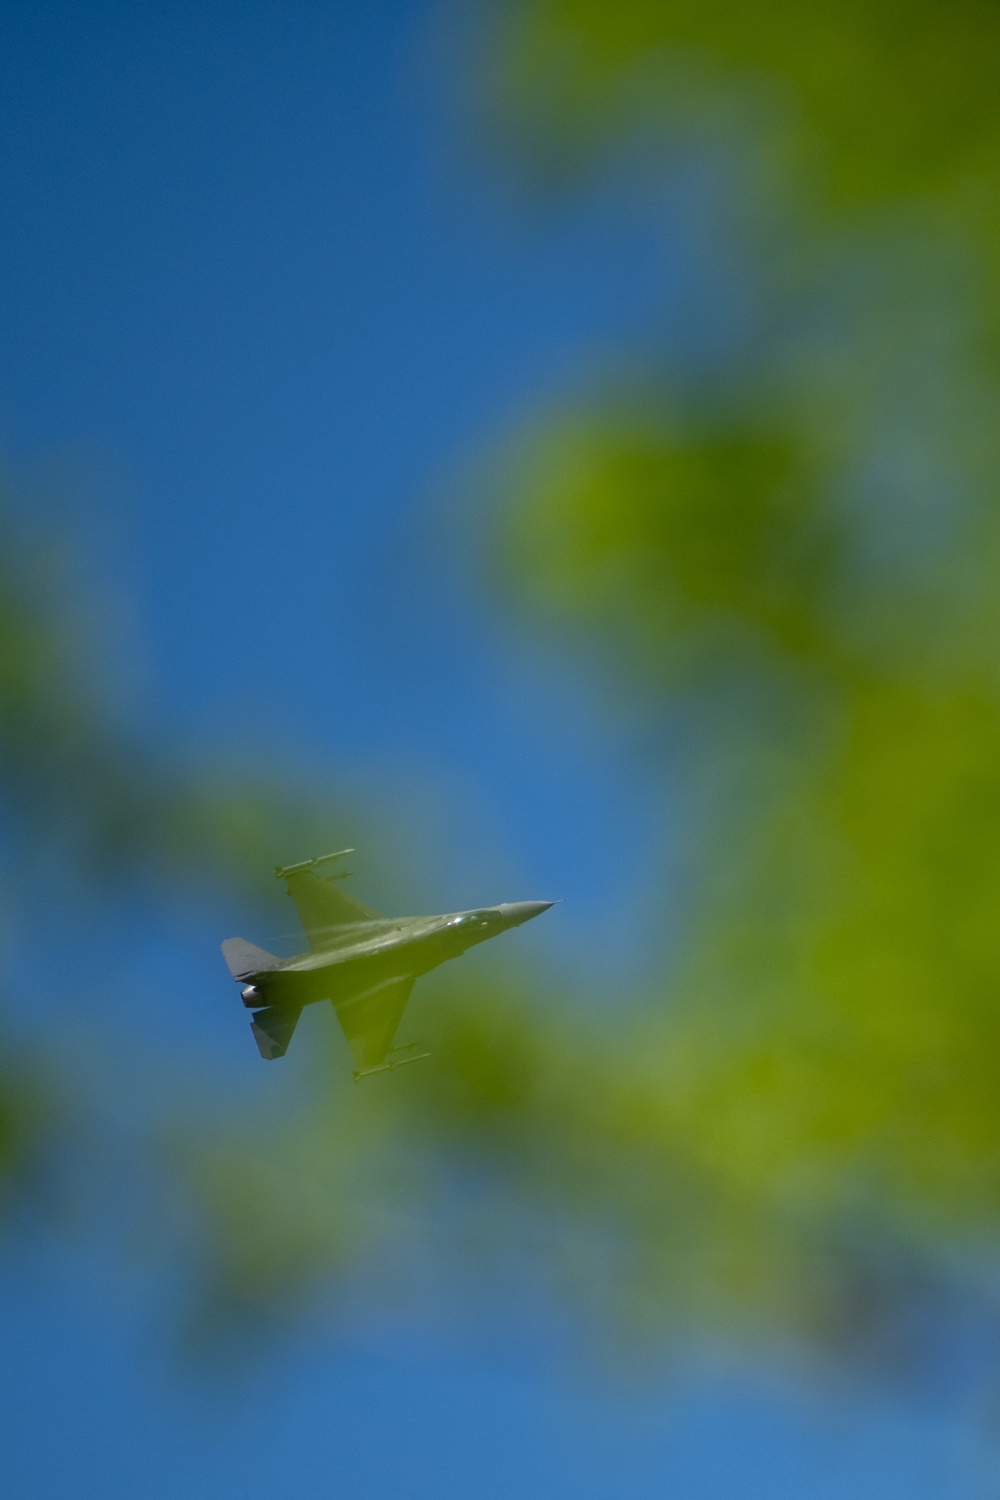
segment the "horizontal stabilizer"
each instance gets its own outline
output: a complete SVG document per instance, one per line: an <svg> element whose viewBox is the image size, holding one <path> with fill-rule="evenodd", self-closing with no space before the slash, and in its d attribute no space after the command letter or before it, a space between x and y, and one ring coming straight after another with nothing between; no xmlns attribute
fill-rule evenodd
<svg viewBox="0 0 1000 1500"><path fill-rule="evenodd" d="M283 1056L286 1051L302 1010L296 1007L268 1007L257 1012L250 1023L261 1057L268 1061Z"/></svg>
<svg viewBox="0 0 1000 1500"><path fill-rule="evenodd" d="M237 979L243 979L264 971L276 968L282 962L280 958L240 937L233 937L224 941L221 946L222 953L232 976Z"/></svg>

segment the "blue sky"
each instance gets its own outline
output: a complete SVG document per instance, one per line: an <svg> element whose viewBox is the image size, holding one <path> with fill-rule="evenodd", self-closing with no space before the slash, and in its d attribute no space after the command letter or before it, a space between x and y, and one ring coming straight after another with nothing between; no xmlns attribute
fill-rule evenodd
<svg viewBox="0 0 1000 1500"><path fill-rule="evenodd" d="M7 1492L21 1499L143 1495L143 1499L292 1500L302 1496L502 1500L514 1494L532 1500L664 1500L770 1500L805 1496L812 1500L958 1500L989 1495L989 1442L961 1421L868 1392L865 1399L806 1386L794 1393L779 1383L701 1368L670 1392L637 1392L563 1369L547 1377L512 1361L398 1342L314 1348L274 1359L250 1382L231 1374L225 1389L178 1382L135 1328L134 1306L93 1274L44 1257L21 1276L19 1306L4 1308L2 1394Z"/></svg>
<svg viewBox="0 0 1000 1500"><path fill-rule="evenodd" d="M468 150L426 4L375 6L15 7L5 92L4 168L10 207L3 233L5 369L0 408L15 457L60 452L101 494L99 518L85 515L99 585L117 585L147 715L174 737L265 746L390 786L406 780L415 804L448 790L513 879L595 903L613 898L638 853L649 811L603 763L623 750L583 692L567 691L539 662L530 671L494 616L470 606L481 590L449 534L448 504L473 466L543 402L584 386L612 353L651 326L678 250L656 223L656 207L600 193L561 212L531 215Z"/></svg>
<svg viewBox="0 0 1000 1500"><path fill-rule="evenodd" d="M507 626L449 530L463 482L539 406L584 388L622 351L689 323L720 289L705 287L703 251L663 198L610 183L563 207L530 208L470 142L450 57L428 4L6 4L2 34L0 420L12 466L69 475L68 518L115 629L128 703L147 732L179 747L245 745L386 801L428 839L426 890L443 908L524 895L566 896L561 927L531 938L559 961L609 973L620 954L613 932L656 860L669 811L620 722L611 721L585 676ZM149 1287L123 1288L94 1255L35 1249L8 1258L0 1394L6 1416L0 1462L18 1499L179 1495L235 1500L302 1494L387 1496L814 1496L979 1495L979 1456L962 1422L846 1395L815 1408L755 1383L701 1375L662 1399L574 1385L531 1363L434 1347L306 1345L284 1353L233 1402L173 1385L150 1332ZM468 894L468 883L503 878L511 887Z"/></svg>

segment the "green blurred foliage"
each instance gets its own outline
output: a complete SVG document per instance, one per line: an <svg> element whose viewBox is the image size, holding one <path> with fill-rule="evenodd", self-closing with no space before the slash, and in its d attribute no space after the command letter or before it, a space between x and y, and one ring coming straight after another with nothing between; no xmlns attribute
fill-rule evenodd
<svg viewBox="0 0 1000 1500"><path fill-rule="evenodd" d="M743 111L760 119L783 166L820 173L837 202L878 206L923 194L942 195L994 185L1000 144L995 82L1000 55L1000 18L989 0L901 5L895 0L824 3L805 8L789 3L687 3L683 0L635 0L618 5L599 0L517 0L509 6L502 82L518 108L560 131L567 143L608 131L639 111L729 123Z"/></svg>
<svg viewBox="0 0 1000 1500"><path fill-rule="evenodd" d="M715 381L647 378L538 423L514 453L505 483L503 588L527 629L545 626L606 676L610 708L672 721L683 751L663 760L690 832L680 885L686 935L648 1012L622 1029L606 1081L589 1079L582 1096L605 1101L601 1127L560 1104L592 1146L608 1144L622 1180L640 1184L635 1253L653 1269L654 1307L701 1306L724 1325L791 1326L839 1344L857 1342L896 1304L927 1307L943 1266L995 1251L1000 1189L1000 1111L996 1086L1000 1014L1000 714L995 600L1000 596L995 419L1000 100L994 84L1000 17L993 5L743 6L546 1L506 7L499 79L509 128L541 158L606 162L637 130L676 145L710 144L705 170L739 157L744 175L732 222L734 264L763 299L767 327ZM688 1185L655 1212L670 1161ZM613 1169L604 1203L624 1210ZM779 243L778 272L761 260Z"/></svg>
<svg viewBox="0 0 1000 1500"><path fill-rule="evenodd" d="M833 650L829 629L815 603L830 588L841 545L834 519L822 513L822 459L791 426L785 432L740 412L738 423L695 419L692 431L670 425L643 412L596 413L549 432L526 452L512 490L519 496L513 520L512 572L522 551L530 561L518 581L554 619L586 619L606 641L616 635L635 667L681 680L699 678L734 655L779 653L808 658Z"/></svg>

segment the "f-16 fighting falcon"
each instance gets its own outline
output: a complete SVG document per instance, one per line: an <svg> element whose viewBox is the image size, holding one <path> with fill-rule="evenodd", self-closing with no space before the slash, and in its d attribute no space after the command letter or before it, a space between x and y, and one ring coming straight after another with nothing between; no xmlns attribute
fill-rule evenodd
<svg viewBox="0 0 1000 1500"><path fill-rule="evenodd" d="M317 869L354 852L350 849L275 870L296 906L310 951L284 960L236 936L222 943L222 953L233 977L242 984L242 1003L254 1012L250 1025L262 1058L271 1060L284 1055L304 1005L330 999L355 1060L354 1080L430 1056L412 1051L416 1043L394 1048L394 1037L416 978L479 943L547 911L554 902L518 902L438 916L385 918L331 883L346 876L340 873L322 877Z"/></svg>

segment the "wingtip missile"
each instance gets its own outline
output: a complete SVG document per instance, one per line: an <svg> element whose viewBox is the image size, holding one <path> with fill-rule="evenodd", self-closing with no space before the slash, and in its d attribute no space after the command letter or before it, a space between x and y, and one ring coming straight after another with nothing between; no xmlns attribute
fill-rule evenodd
<svg viewBox="0 0 1000 1500"><path fill-rule="evenodd" d="M275 866L275 877L281 879L295 873L312 869L323 864L329 863L356 852L352 847L329 854L296 863L285 867Z"/></svg>
<svg viewBox="0 0 1000 1500"><path fill-rule="evenodd" d="M407 1055L403 1056L391 1056L382 1063L353 1071L353 1080L356 1084L362 1079L384 1071L393 1071L405 1065L428 1059L433 1055L429 1052L413 1052L408 1049L419 1044L411 1043L396 1051L405 1051Z"/></svg>

